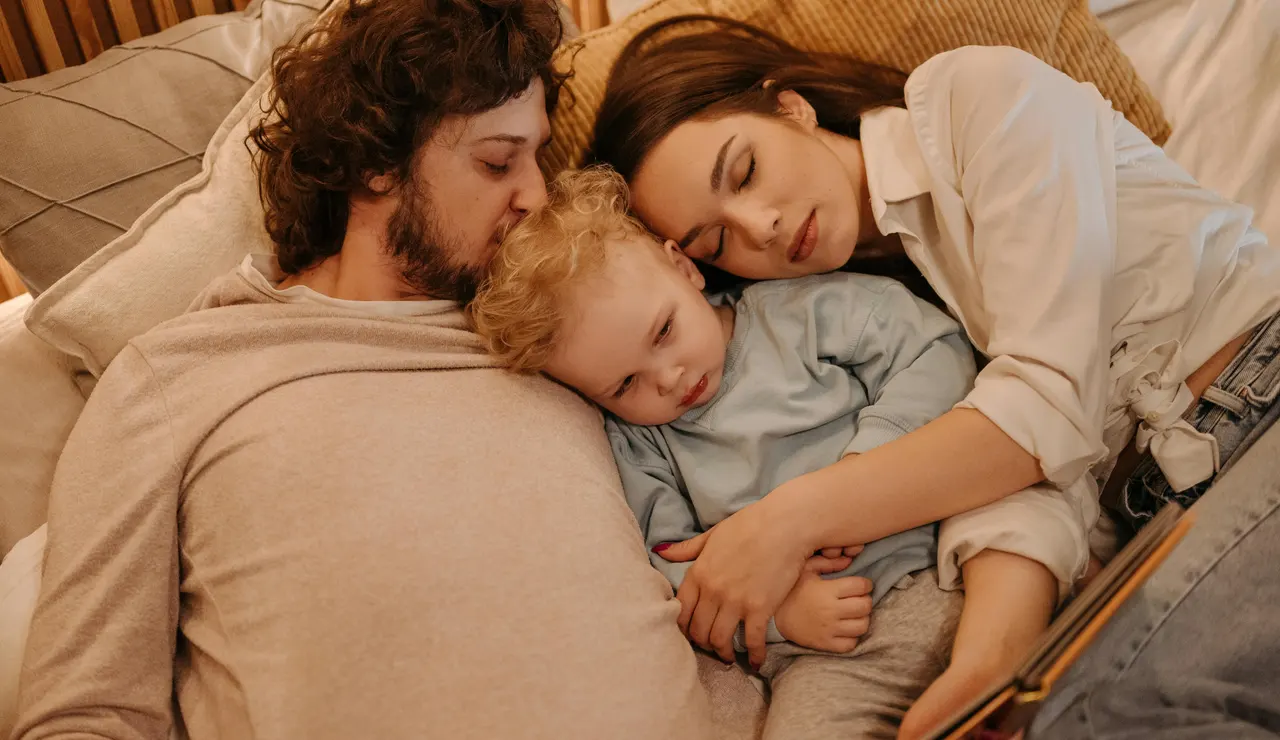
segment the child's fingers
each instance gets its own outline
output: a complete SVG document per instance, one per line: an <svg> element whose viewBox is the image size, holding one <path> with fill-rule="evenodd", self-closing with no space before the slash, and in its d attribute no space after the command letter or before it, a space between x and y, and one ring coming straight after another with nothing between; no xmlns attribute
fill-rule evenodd
<svg viewBox="0 0 1280 740"><path fill-rule="evenodd" d="M872 610L872 601L870 596L856 596L838 599L836 606L836 614L843 619L868 617Z"/></svg>
<svg viewBox="0 0 1280 740"><path fill-rule="evenodd" d="M872 591L873 585L869 579L857 576L850 576L834 580L838 585L838 589L837 593L840 598L845 598L869 595Z"/></svg>
<svg viewBox="0 0 1280 740"><path fill-rule="evenodd" d="M828 647L830 652L843 654L850 652L857 647L859 640L855 637L841 637L832 638Z"/></svg>
<svg viewBox="0 0 1280 740"><path fill-rule="evenodd" d="M838 622L835 629L836 636L849 638L859 638L866 634L869 630L869 617L863 617L854 619L843 619Z"/></svg>
<svg viewBox="0 0 1280 740"><path fill-rule="evenodd" d="M820 551L822 556L828 558L834 558L841 557L843 553L843 548L837 547L829 547L823 549Z"/></svg>
<svg viewBox="0 0 1280 740"><path fill-rule="evenodd" d="M852 563L852 559L844 556L839 556L832 558L821 555L810 557L806 562L805 569L811 573L820 574L835 573L845 569Z"/></svg>
<svg viewBox="0 0 1280 740"><path fill-rule="evenodd" d="M865 549L865 545L856 545L852 546L843 547L843 555L850 557L855 557Z"/></svg>

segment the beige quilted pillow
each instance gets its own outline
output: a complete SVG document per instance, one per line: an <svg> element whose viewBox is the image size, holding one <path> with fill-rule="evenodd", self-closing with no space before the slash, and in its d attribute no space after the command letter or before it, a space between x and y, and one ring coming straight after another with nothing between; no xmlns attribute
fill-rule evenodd
<svg viewBox="0 0 1280 740"><path fill-rule="evenodd" d="M1171 130L1156 100L1088 7L1084 0L811 0L659 0L620 22L586 35L560 56L561 68L574 71L552 125L552 142L543 161L549 173L579 164L591 140L592 129L611 65L627 42L642 29L662 19L688 13L711 13L751 22L803 48L840 53L908 71L940 52L967 45L1007 45L1027 50L1080 81L1092 82L1112 104L1157 143L1163 143Z"/></svg>

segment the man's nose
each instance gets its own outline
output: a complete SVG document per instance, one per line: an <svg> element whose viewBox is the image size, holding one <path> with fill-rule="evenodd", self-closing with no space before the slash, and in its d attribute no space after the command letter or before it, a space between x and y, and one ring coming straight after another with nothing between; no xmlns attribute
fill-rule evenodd
<svg viewBox="0 0 1280 740"><path fill-rule="evenodd" d="M548 201L546 183L541 171L537 166L524 167L524 176L517 182L511 200L511 209L516 212L518 218L522 218L530 213L543 207Z"/></svg>

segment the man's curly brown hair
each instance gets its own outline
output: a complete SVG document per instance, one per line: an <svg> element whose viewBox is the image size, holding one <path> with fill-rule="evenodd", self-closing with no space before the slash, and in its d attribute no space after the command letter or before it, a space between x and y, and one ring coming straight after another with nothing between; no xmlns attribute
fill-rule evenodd
<svg viewBox="0 0 1280 740"><path fill-rule="evenodd" d="M339 252L346 229L350 194L357 192L386 193L411 180L417 153L446 115L476 115L494 108L526 91L536 78L546 86L548 113L554 108L561 80L551 71L551 59L564 31L555 0L351 0L349 6L308 31L300 40L276 52L272 66L274 81L265 119L248 134L255 153L267 231L275 242L281 270L294 275ZM371 182L386 175L387 185L376 191Z"/></svg>

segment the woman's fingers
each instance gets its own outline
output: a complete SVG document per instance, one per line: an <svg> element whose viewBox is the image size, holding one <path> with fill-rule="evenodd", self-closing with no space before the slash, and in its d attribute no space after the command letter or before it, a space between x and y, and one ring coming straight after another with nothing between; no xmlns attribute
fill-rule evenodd
<svg viewBox="0 0 1280 740"><path fill-rule="evenodd" d="M863 551L865 546L863 545L856 545L852 546L843 547L843 554L848 557L852 558L855 557Z"/></svg>
<svg viewBox="0 0 1280 740"><path fill-rule="evenodd" d="M706 650L712 650L710 634L719 610L719 605L715 604L704 598L700 600L695 608L689 624L688 636L690 640L700 647Z"/></svg>
<svg viewBox="0 0 1280 740"><path fill-rule="evenodd" d="M674 543L662 543L653 547L652 551L670 562L685 562L695 560L701 552L710 534L713 529L702 533L691 539Z"/></svg>
<svg viewBox="0 0 1280 740"><path fill-rule="evenodd" d="M766 659L766 638L768 619L768 615L748 614L744 621L745 640L750 664L758 672Z"/></svg>
<svg viewBox="0 0 1280 740"><path fill-rule="evenodd" d="M843 556L843 548L837 547L829 547L823 549L820 551L822 556L828 558L835 558Z"/></svg>
<svg viewBox="0 0 1280 740"><path fill-rule="evenodd" d="M680 630L688 638L690 622L698 602L699 590L696 579L689 577L687 573L677 593L677 598L681 604L681 610L677 620Z"/></svg>
<svg viewBox="0 0 1280 740"><path fill-rule="evenodd" d="M835 631L838 636L849 638L860 638L868 632L869 628L869 617L863 617L854 619L843 619L838 622Z"/></svg>
<svg viewBox="0 0 1280 740"><path fill-rule="evenodd" d="M726 608L720 608L710 632L710 641L712 648L725 663L733 663L735 659L735 653L733 643L733 637L737 630L740 623L735 613Z"/></svg>
<svg viewBox="0 0 1280 740"><path fill-rule="evenodd" d="M869 595L872 591L873 585L869 579L857 576L851 576L835 580L839 584L837 594L839 598L845 598Z"/></svg>

